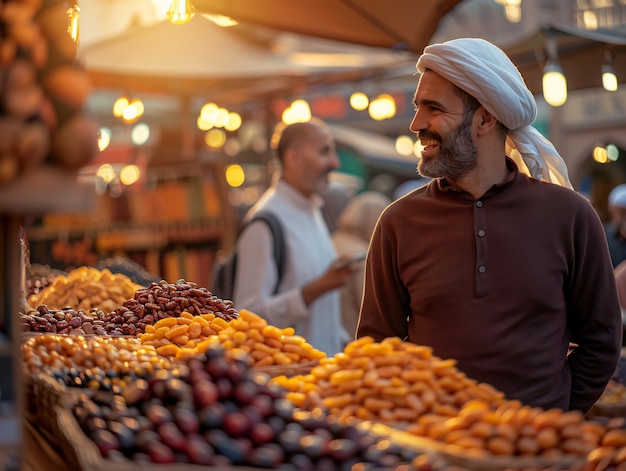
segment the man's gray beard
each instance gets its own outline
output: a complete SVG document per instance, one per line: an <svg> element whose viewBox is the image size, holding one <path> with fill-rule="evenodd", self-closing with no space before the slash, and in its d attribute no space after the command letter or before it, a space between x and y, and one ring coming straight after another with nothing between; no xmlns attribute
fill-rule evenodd
<svg viewBox="0 0 626 471"><path fill-rule="evenodd" d="M462 122L457 128L443 137L439 144L439 156L425 161L420 158L417 167L417 172L421 175L427 177L436 178L443 177L454 180L466 175L478 166L477 150L472 137L472 124L473 112L466 112Z"/></svg>

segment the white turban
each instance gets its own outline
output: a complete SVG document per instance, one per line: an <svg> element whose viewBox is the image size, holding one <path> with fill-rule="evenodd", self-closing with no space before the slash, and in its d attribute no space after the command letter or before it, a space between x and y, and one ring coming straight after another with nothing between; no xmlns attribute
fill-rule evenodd
<svg viewBox="0 0 626 471"><path fill-rule="evenodd" d="M417 71L422 74L426 69L432 70L478 100L480 104L508 129L505 151L515 160L521 170L527 170L532 177L571 188L566 165L550 141L544 137L531 125L536 117L537 109L535 100L516 67L502 50L486 40L475 38L464 38L427 46L417 62Z"/></svg>

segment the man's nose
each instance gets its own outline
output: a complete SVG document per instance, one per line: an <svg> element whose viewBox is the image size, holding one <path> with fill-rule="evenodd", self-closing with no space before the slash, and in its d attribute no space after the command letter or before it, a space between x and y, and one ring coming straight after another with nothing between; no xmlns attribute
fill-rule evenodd
<svg viewBox="0 0 626 471"><path fill-rule="evenodd" d="M413 133L417 133L421 130L426 128L425 122L424 121L419 113L419 111L416 111L410 125L410 129Z"/></svg>

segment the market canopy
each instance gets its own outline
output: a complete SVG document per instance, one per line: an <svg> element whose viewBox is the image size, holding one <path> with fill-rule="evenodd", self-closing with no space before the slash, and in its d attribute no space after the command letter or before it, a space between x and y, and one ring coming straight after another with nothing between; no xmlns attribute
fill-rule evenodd
<svg viewBox="0 0 626 471"><path fill-rule="evenodd" d="M440 19L453 9L462 0L266 0L191 0L199 12L228 16L238 21L305 35L370 46L421 53L438 27Z"/></svg>
<svg viewBox="0 0 626 471"><path fill-rule="evenodd" d="M197 95L207 92L213 93L244 88L248 97L276 91L283 93L297 85L305 86L322 82L337 82L358 78L362 74L395 66L409 59L414 63L416 57L410 53L378 50L368 47L314 39L308 41L295 37L288 40L299 47L306 43L312 60L297 61L287 45L281 44L282 50L273 50L277 35L246 34L250 29L236 27L224 28L218 26L203 15L197 14L187 24L176 25L165 20L146 27L136 26L126 32L79 49L78 58L85 68L95 88L114 88L148 92L159 92L187 95ZM335 64L329 65L324 59L335 58Z"/></svg>

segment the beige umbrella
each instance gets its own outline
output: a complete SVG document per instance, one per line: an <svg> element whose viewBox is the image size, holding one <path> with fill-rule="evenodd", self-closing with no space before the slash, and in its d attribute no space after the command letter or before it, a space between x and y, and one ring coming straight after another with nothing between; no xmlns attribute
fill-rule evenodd
<svg viewBox="0 0 626 471"><path fill-rule="evenodd" d="M193 0L192 2L199 11L206 13L225 15L238 21L306 35L377 47L421 52L437 29L440 19L454 8L462 0L266 0Z"/></svg>
<svg viewBox="0 0 626 471"><path fill-rule="evenodd" d="M307 68L291 64L259 46L246 41L217 26L201 15L197 15L186 25L174 25L166 20L147 27L136 27L122 34L90 45L79 50L78 59L85 67L95 88L123 88L148 92L162 92L185 95L194 94L226 85L234 86L239 80L249 81L260 77L271 76L299 77L307 72ZM275 80L274 86L281 86Z"/></svg>
<svg viewBox="0 0 626 471"><path fill-rule="evenodd" d="M177 25L163 21L147 27L135 27L127 32L81 48L78 52L78 59L84 66L95 88L117 88L147 92L160 92L189 96L220 93L223 99L225 92L240 90L247 99L276 92L283 94L297 86L345 81L399 64L406 60L415 61L414 55L407 53L402 54L332 41L325 42L316 38L305 40L299 37L285 38L278 34L261 34L248 28L221 28L203 15L197 14L187 24ZM302 56L289 49L301 48L303 43L315 46ZM323 60L333 56L339 63L330 65ZM296 60L304 58L313 59L308 61Z"/></svg>

